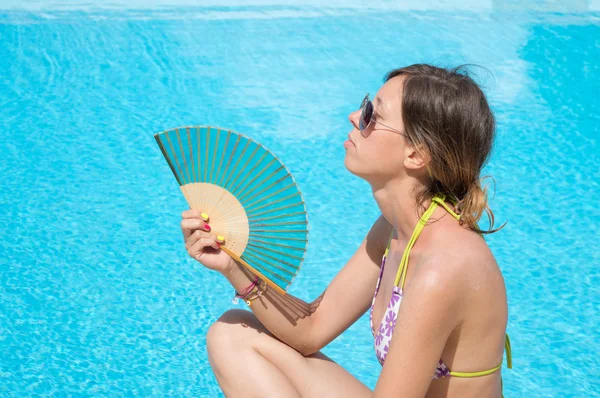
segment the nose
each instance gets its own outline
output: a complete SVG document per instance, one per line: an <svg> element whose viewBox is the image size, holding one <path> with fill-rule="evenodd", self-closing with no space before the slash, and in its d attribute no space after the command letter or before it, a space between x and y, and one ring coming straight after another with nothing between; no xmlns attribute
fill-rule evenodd
<svg viewBox="0 0 600 398"><path fill-rule="evenodd" d="M348 118L352 125L357 129L359 129L359 119L361 112L361 110L360 109L350 113L348 116Z"/></svg>

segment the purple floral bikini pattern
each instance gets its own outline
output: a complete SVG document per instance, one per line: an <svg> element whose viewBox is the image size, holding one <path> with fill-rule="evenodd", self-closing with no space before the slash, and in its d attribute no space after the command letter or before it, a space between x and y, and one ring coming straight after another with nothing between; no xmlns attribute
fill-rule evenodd
<svg viewBox="0 0 600 398"><path fill-rule="evenodd" d="M373 318L372 313L380 282L386 257L384 256L382 260L382 265L381 270L377 284L370 311L370 318L371 330L374 336L374 343L377 359L383 367L388 352L394 329L396 324L398 311L402 301L403 293L402 289L396 286L393 287L392 295L385 312L384 318L376 331L373 326ZM450 371L441 359L432 378L435 379L445 378L450 376Z"/></svg>
<svg viewBox="0 0 600 398"><path fill-rule="evenodd" d="M384 331L384 327L383 322L375 334L375 345L377 346L381 345L382 339L383 341Z"/></svg>
<svg viewBox="0 0 600 398"><path fill-rule="evenodd" d="M402 294L401 290L397 287L393 287L392 297L388 305L381 324L375 333L375 348L377 357L381 365L383 365L388 352L396 322L398 310L401 302Z"/></svg>
<svg viewBox="0 0 600 398"><path fill-rule="evenodd" d="M433 379L438 379L443 378L450 377L450 371L441 359L440 359L434 375Z"/></svg>

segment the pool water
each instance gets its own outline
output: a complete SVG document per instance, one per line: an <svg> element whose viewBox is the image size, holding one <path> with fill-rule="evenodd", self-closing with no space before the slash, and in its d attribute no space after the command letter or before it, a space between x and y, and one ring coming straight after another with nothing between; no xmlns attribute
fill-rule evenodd
<svg viewBox="0 0 600 398"><path fill-rule="evenodd" d="M154 0L152 9L122 0L100 7L83 2L33 1L25 5L13 0L0 3L0 220L0 396L70 395L221 396L206 358L205 335L210 324L231 305L232 289L223 277L207 270L186 255L179 227L180 215L187 205L151 134L179 125L200 124L220 125L250 135L278 155L295 176L307 203L311 228L306 261L289 292L309 302L319 295L356 249L378 213L367 184L345 171L343 142L350 129L346 115L357 108L366 91L374 94L389 69L421 61L450 66L471 62L487 68L472 68L487 92L499 122L495 152L484 173L495 177L497 192L491 203L498 222L508 226L487 239L505 275L509 301L509 330L514 350L514 368L503 372L506 397L586 397L599 395L597 357L600 350L600 254L599 245L600 117L600 1L561 2L433 1L429 7L413 0L402 4L343 0L325 8L316 1L232 1L228 3ZM366 315L323 351L373 389L380 373Z"/></svg>

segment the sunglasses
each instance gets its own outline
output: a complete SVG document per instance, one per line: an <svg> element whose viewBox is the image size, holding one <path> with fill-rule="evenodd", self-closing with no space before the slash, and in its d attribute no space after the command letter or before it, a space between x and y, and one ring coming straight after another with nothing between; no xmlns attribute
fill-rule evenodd
<svg viewBox="0 0 600 398"><path fill-rule="evenodd" d="M362 102L360 107L361 113L359 120L359 129L363 137L366 138L372 133L367 131L367 130L371 122L377 123L383 126L392 131L405 136L404 133L392 127L379 122L373 118L374 108L373 104L369 97L369 94L367 93Z"/></svg>

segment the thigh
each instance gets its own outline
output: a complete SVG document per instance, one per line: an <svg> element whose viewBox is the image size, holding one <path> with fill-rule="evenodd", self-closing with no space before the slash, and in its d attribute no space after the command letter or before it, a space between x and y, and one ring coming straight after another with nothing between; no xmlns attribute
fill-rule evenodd
<svg viewBox="0 0 600 398"><path fill-rule="evenodd" d="M254 350L275 366L284 374L300 393L302 397L370 397L372 393L370 389L348 372L324 354L319 352L306 357L273 336L261 323L252 312L241 310L229 310L219 319L220 327L236 328L235 334L251 345Z"/></svg>

